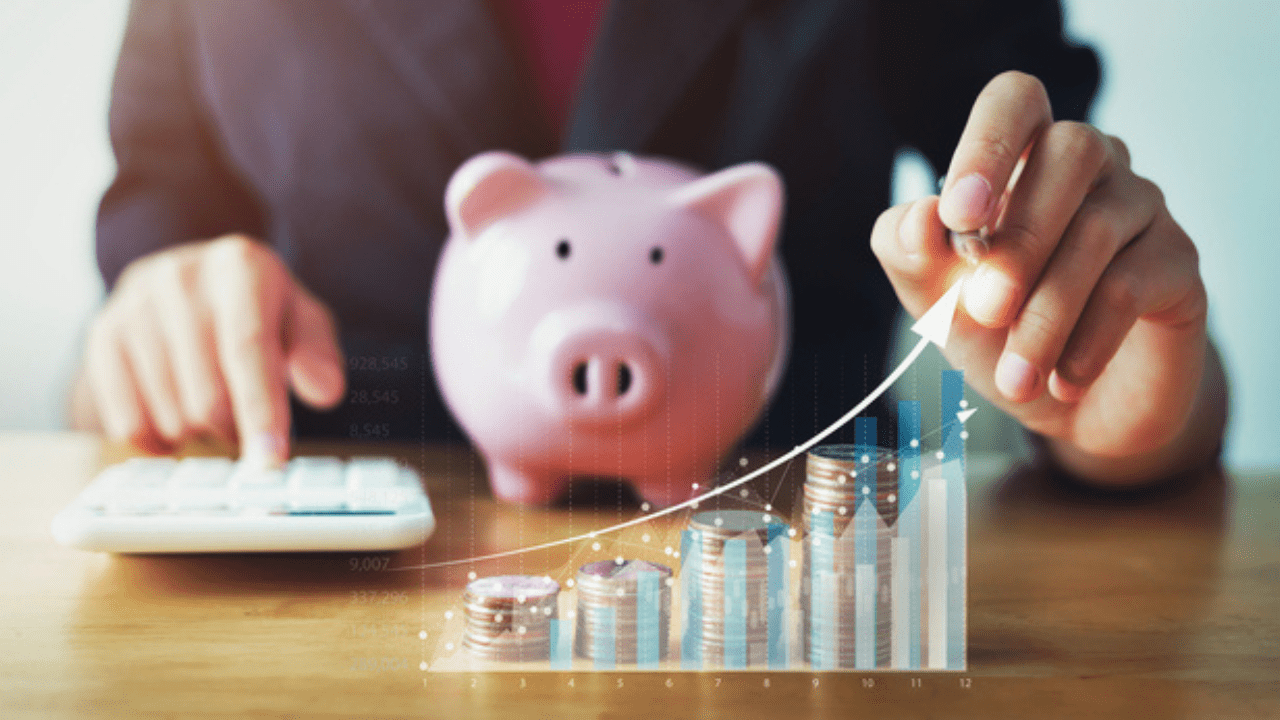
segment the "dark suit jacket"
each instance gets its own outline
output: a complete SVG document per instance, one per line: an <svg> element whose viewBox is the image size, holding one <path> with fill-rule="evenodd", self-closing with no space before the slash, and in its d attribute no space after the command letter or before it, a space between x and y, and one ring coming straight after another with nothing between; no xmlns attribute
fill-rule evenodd
<svg viewBox="0 0 1280 720"><path fill-rule="evenodd" d="M129 260L169 245L238 230L273 244L301 280L337 313L350 361L352 391L398 388L396 403L349 402L327 417L300 411L294 426L301 433L413 438L452 432L425 362L426 309L436 256L447 231L441 202L446 181L460 162L480 151L502 147L534 158L566 150L625 150L676 157L712 169L755 158L772 163L784 176L789 194L781 246L792 284L795 344L788 376L756 440L787 447L838 416L879 381L897 302L867 243L874 219L887 205L895 151L912 145L943 170L977 91L998 72L1016 67L1045 81L1058 117L1083 118L1099 78L1094 53L1063 40L1059 8L1053 0L614 0L607 8L566 133L558 138L540 116L525 69L486 4L477 0L135 0L112 91L110 130L120 170L100 205L97 258L109 287Z"/></svg>

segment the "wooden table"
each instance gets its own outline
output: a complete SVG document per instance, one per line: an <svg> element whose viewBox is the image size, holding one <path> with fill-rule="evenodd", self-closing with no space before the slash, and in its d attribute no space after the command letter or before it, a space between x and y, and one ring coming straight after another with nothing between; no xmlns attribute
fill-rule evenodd
<svg viewBox="0 0 1280 720"><path fill-rule="evenodd" d="M112 556L62 549L49 537L49 520L104 463L122 459L123 452L82 434L0 435L0 462L7 494L0 517L0 718L51 717L628 717L848 717L863 713L897 717L1280 717L1280 482L1274 473L1212 475L1140 497L1112 498L1067 490L1035 472L977 458L970 462L969 671L959 674L760 672L738 673L445 673L419 670L466 580L467 568L371 572L353 555ZM390 569L486 552L581 532L637 512L610 499L595 508L540 510L495 504L487 494L480 464L464 448L399 448L399 454L422 469L441 525L427 545L383 558ZM580 560L583 548L561 548L480 566L481 574L521 569L541 573ZM377 452L377 446L303 446L304 453Z"/></svg>

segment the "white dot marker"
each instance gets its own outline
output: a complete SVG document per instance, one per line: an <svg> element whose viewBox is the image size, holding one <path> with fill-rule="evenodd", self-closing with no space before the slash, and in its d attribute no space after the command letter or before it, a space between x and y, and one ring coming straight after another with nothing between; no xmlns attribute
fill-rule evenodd
<svg viewBox="0 0 1280 720"><path fill-rule="evenodd" d="M838 508L838 513L842 516L846 515L847 511L846 507L841 506L843 507Z"/></svg>
<svg viewBox="0 0 1280 720"><path fill-rule="evenodd" d="M624 558L621 556L617 556L615 559L615 564L620 566L624 564Z"/></svg>
<svg viewBox="0 0 1280 720"><path fill-rule="evenodd" d="M650 541L651 537L648 533L646 533L642 535L642 542L647 543Z"/></svg>
<svg viewBox="0 0 1280 720"><path fill-rule="evenodd" d="M865 495L869 495L869 487L864 485L862 489L862 494Z"/></svg>
<svg viewBox="0 0 1280 720"><path fill-rule="evenodd" d="M791 568L795 568L797 566L797 562L795 559L791 559L788 564Z"/></svg>
<svg viewBox="0 0 1280 720"><path fill-rule="evenodd" d="M454 644L451 642L447 643L446 644L446 650L451 651L454 649Z"/></svg>
<svg viewBox="0 0 1280 720"><path fill-rule="evenodd" d="M762 548L763 553L767 555L771 553L771 546L767 545Z"/></svg>
<svg viewBox="0 0 1280 720"><path fill-rule="evenodd" d="M499 613L495 615L495 622L501 623L504 619L504 615L501 613Z"/></svg>
<svg viewBox="0 0 1280 720"><path fill-rule="evenodd" d="M699 505L699 501L693 501L690 506L693 509L698 509Z"/></svg>
<svg viewBox="0 0 1280 720"><path fill-rule="evenodd" d="M788 531L788 536L793 538L796 536L797 532L795 528L789 528Z"/></svg>
<svg viewBox="0 0 1280 720"><path fill-rule="evenodd" d="M714 521L714 524L718 527L722 526L723 524L723 520L722 518L717 516Z"/></svg>
<svg viewBox="0 0 1280 720"><path fill-rule="evenodd" d="M673 554L673 548L670 546L668 546L664 548L664 553L669 556Z"/></svg>
<svg viewBox="0 0 1280 720"><path fill-rule="evenodd" d="M766 511L770 511L772 510L771 503L766 503L765 508Z"/></svg>
<svg viewBox="0 0 1280 720"><path fill-rule="evenodd" d="M912 470L911 475L912 479L917 479L921 476L918 470Z"/></svg>
<svg viewBox="0 0 1280 720"><path fill-rule="evenodd" d="M673 557L678 558L680 557L680 550L679 552L678 550L673 552Z"/></svg>
<svg viewBox="0 0 1280 720"><path fill-rule="evenodd" d="M452 610L449 610L445 611L444 616L446 620L450 620L453 618L454 614Z"/></svg>
<svg viewBox="0 0 1280 720"><path fill-rule="evenodd" d="M523 625L520 625L517 630L519 634L524 635L527 631L527 627Z"/></svg>
<svg viewBox="0 0 1280 720"><path fill-rule="evenodd" d="M644 502L641 504L641 508L642 512L649 512L651 508L650 504L648 502Z"/></svg>
<svg viewBox="0 0 1280 720"><path fill-rule="evenodd" d="M473 571L472 571L468 573L468 579L471 580L475 580L477 576L477 574Z"/></svg>
<svg viewBox="0 0 1280 720"><path fill-rule="evenodd" d="M960 436L963 439L968 439L969 435L968 430L965 430L961 431Z"/></svg>
<svg viewBox="0 0 1280 720"><path fill-rule="evenodd" d="M427 634L425 630L419 632L419 638L423 640L427 639Z"/></svg>
<svg viewBox="0 0 1280 720"><path fill-rule="evenodd" d="M843 474L839 474L837 477L837 484L842 485L846 483L846 476Z"/></svg>
<svg viewBox="0 0 1280 720"><path fill-rule="evenodd" d="M690 485L693 490L697 490L699 488L699 484L695 482Z"/></svg>
<svg viewBox="0 0 1280 720"><path fill-rule="evenodd" d="M674 585L674 581L672 577L667 577L665 580L665 584L669 587L671 587Z"/></svg>
<svg viewBox="0 0 1280 720"><path fill-rule="evenodd" d="M420 671L425 671L428 669L428 665L425 661L421 661L423 662L420 662L419 667Z"/></svg>
<svg viewBox="0 0 1280 720"><path fill-rule="evenodd" d="M762 521L766 523L771 523L773 519L771 515L767 514L763 514L762 517Z"/></svg>
<svg viewBox="0 0 1280 720"><path fill-rule="evenodd" d="M744 498L748 497L749 492L748 489L744 487L740 490L739 495L740 493L740 497Z"/></svg>
<svg viewBox="0 0 1280 720"><path fill-rule="evenodd" d="M518 594L520 595L517 595L517 601L519 604L523 604L526 600L526 596L522 594Z"/></svg>
<svg viewBox="0 0 1280 720"><path fill-rule="evenodd" d="M963 399L962 398L959 402L959 406L962 408L966 408L968 405L967 400Z"/></svg>
<svg viewBox="0 0 1280 720"><path fill-rule="evenodd" d="M941 450L940 450L935 453L935 457L940 460L942 460L945 456L943 451Z"/></svg>
<svg viewBox="0 0 1280 720"><path fill-rule="evenodd" d="M892 462L891 462L886 465L886 469L888 472L892 472L896 470L896 464Z"/></svg>
<svg viewBox="0 0 1280 720"><path fill-rule="evenodd" d="M865 464L870 462L870 457L868 454L864 454L863 456L862 454L861 462Z"/></svg>
<svg viewBox="0 0 1280 720"><path fill-rule="evenodd" d="M911 448L915 448L919 447L919 441L920 440L912 438L909 444Z"/></svg>
<svg viewBox="0 0 1280 720"><path fill-rule="evenodd" d="M592 545L592 550L594 551L598 551L602 548L599 542L594 542Z"/></svg>
<svg viewBox="0 0 1280 720"><path fill-rule="evenodd" d="M740 467L745 467L749 464L748 458L744 457L739 458L739 463Z"/></svg>
<svg viewBox="0 0 1280 720"><path fill-rule="evenodd" d="M897 499L895 494L889 494L886 499L890 503L895 503Z"/></svg>
<svg viewBox="0 0 1280 720"><path fill-rule="evenodd" d="M575 580L574 578L570 578L566 580L566 586L572 588L575 584Z"/></svg>

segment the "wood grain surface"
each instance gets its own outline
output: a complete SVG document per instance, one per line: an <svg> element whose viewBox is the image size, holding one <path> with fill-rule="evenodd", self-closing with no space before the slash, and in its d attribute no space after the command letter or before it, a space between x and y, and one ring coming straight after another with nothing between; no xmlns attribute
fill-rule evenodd
<svg viewBox="0 0 1280 720"><path fill-rule="evenodd" d="M422 470L440 525L426 545L384 557L386 570L361 569L360 554L113 556L60 548L49 535L49 521L103 465L128 455L85 434L0 434L0 467L7 496L0 506L0 718L194 717L279 718L531 717L540 718L959 717L1280 718L1280 483L1275 472L1212 473L1139 495L1113 496L1072 489L1040 472L986 457L970 460L969 670L963 673L661 672L422 672L469 571L541 573L573 565L588 551L579 546L561 547L473 567L394 570L536 543L636 516L634 500L606 486L583 490L567 506L549 510L495 504L478 461L466 448L303 444L303 453L338 454L393 452ZM792 499L794 477L772 478L755 489L784 506ZM666 538L678 528L655 521L650 533Z"/></svg>

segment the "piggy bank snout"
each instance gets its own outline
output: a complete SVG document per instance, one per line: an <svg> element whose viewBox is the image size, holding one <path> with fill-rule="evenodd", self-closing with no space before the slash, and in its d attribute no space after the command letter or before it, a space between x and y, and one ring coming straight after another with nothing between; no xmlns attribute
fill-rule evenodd
<svg viewBox="0 0 1280 720"><path fill-rule="evenodd" d="M657 334L637 319L599 313L582 313L573 318L558 317L551 320L542 335L543 342L535 344L534 352L543 357L540 382L554 412L563 414L565 420L576 425L623 425L642 419L657 409L662 402L665 389L666 363Z"/></svg>

